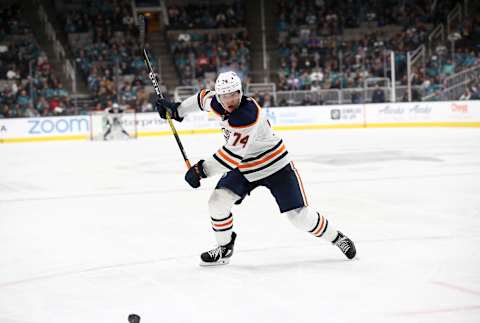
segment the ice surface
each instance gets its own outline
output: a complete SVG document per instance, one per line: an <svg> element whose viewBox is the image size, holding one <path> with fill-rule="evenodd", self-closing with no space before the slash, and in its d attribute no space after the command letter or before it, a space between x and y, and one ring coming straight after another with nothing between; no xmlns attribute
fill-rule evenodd
<svg viewBox="0 0 480 323"><path fill-rule="evenodd" d="M207 209L207 200L217 178L204 180L200 189L192 190L183 180L185 166L173 138L169 136L135 141L0 144L0 323L80 323L91 322L114 323L127 322L128 313L139 313L143 323L175 322L224 323L268 322L273 323L300 322L480 322L480 129L430 129L365 129L280 132L303 178L311 205L323 212L331 222L357 242L358 259L348 262L337 248L296 229L279 212L267 189L258 189L239 206L234 208L235 230L238 234L235 253L230 265L214 268L198 267L200 253L214 246ZM212 154L222 143L222 134L181 137L192 162Z"/></svg>

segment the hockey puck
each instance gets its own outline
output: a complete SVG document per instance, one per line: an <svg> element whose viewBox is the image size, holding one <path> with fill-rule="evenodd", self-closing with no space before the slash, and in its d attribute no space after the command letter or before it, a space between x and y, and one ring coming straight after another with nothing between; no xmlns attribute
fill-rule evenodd
<svg viewBox="0 0 480 323"><path fill-rule="evenodd" d="M140 316L136 314L130 314L128 317L128 319L129 323L140 323Z"/></svg>

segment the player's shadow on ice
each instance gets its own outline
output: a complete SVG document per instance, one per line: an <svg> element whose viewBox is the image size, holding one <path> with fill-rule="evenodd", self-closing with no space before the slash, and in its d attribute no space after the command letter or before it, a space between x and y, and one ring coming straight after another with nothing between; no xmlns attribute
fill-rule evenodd
<svg viewBox="0 0 480 323"><path fill-rule="evenodd" d="M243 264L236 262L232 261L229 265L232 269L241 271L252 272L259 272L288 271L296 270L307 271L316 271L320 269L338 270L338 264L345 264L353 261L352 260L344 259L338 259L328 258L326 259L296 260L294 260L287 262L273 262L263 263L260 261L258 261L254 264ZM335 266L328 266L332 264L335 264ZM239 256L237 254L237 259Z"/></svg>

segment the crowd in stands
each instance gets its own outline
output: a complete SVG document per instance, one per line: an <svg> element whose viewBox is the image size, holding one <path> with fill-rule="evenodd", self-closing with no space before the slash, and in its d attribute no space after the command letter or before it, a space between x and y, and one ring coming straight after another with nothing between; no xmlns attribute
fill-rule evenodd
<svg viewBox="0 0 480 323"><path fill-rule="evenodd" d="M442 1L434 8L430 7L431 3L426 1L355 1L343 2L324 0L306 0L297 2L278 0L277 28L280 60L277 72L278 78L277 90L300 90L362 88L367 78L378 77L382 78L389 77L389 50L395 51L396 75L401 85L406 85L406 52L414 50L426 42L432 27L441 22L436 16L445 17L456 1ZM425 95L437 92L442 88L443 79L461 70L480 63L479 49L472 40L477 39L477 46L480 34L478 17L467 17L459 28L463 40L457 44L457 50L453 58L447 49L435 51L431 56L426 57L426 64L413 70L414 77L413 85L421 85ZM358 27L362 24L372 30L391 24L399 26L402 30L381 32L380 29L355 39L345 40L342 35L346 28Z"/></svg>
<svg viewBox="0 0 480 323"><path fill-rule="evenodd" d="M169 22L168 29L178 29L182 30L191 29L209 29L224 28L241 27L245 25L245 16L244 3L240 0L235 0L228 4L215 3L201 4L189 4L182 6L169 6L167 11Z"/></svg>
<svg viewBox="0 0 480 323"><path fill-rule="evenodd" d="M30 26L22 17L22 8L17 4L0 8L0 45L0 117L6 118L17 117L25 117L48 116L72 113L74 109L68 92L53 72L53 69L45 54L38 45Z"/></svg>
<svg viewBox="0 0 480 323"><path fill-rule="evenodd" d="M79 9L68 10L65 14L65 31L69 34L74 36L79 34L85 37L71 37L71 46L75 54L76 64L82 71L91 93L96 97L96 108L105 108L109 100L125 104L141 112L152 107L148 103L148 96L145 90L145 86L148 82L138 39L139 36L131 8L131 2L127 0L110 1L104 0L88 1ZM152 56L152 62L157 61ZM77 39L84 39L79 43Z"/></svg>
<svg viewBox="0 0 480 323"><path fill-rule="evenodd" d="M176 37L170 39L171 51L175 59L176 65L181 77L182 85L190 85L204 87L206 84L201 83L211 75L215 76L217 72L223 71L224 69L235 70L243 80L247 76L250 59L249 43L246 31L230 32L203 33L192 31L184 31Z"/></svg>
<svg viewBox="0 0 480 323"><path fill-rule="evenodd" d="M77 65L83 72L87 81L89 90L96 96L98 107L104 106L108 99L126 103L140 111L151 108L144 88L147 83L143 58L139 55L138 36L130 6L130 1L124 0L113 1L97 0L86 2L81 9L67 11L65 21L65 31L70 34L82 33L91 35L90 41L85 44L74 42L70 43L75 53ZM167 12L169 20L168 31L178 31L168 38L182 85L193 85L201 88L210 87L217 73L226 70L235 70L244 80L249 73L250 55L248 36L245 27L245 10L243 1L236 0L228 4L194 4L168 7ZM120 89L116 84L117 75L122 80Z"/></svg>
<svg viewBox="0 0 480 323"><path fill-rule="evenodd" d="M245 13L244 2L236 0L229 5L212 3L206 4L190 4L182 6L171 6L167 9L169 21L168 32L171 51L175 58L175 63L180 76L182 85L196 86L200 88L211 86L216 74L225 70L235 70L243 80L249 74L250 55L248 35L245 26Z"/></svg>
<svg viewBox="0 0 480 323"><path fill-rule="evenodd" d="M406 52L414 50L427 42L430 31L438 24L442 23L456 1L370 0L366 1L304 0L277 0L276 25L278 40L277 91L307 90L314 94L302 97L302 104L325 104L327 99L314 93L318 89L363 88L366 78L389 78L389 51L394 50L397 81L406 86ZM65 33L70 36L70 48L74 54L77 69L82 72L90 94L95 98L95 109L102 109L115 101L140 111L151 111L152 107L145 87L149 84L138 40L138 32L129 0L86 0L79 9L73 5L60 13ZM245 24L245 1L235 0L228 4L212 2L168 6L167 11L169 23L166 30L167 38L182 85L212 88L216 75L224 70L235 70L245 82L249 79L251 61L250 40ZM20 5L0 6L0 117L26 117L59 115L77 113L69 92L59 80L44 51L39 47L31 27L22 17ZM434 48L425 58L425 64L416 64L413 69L414 101L426 96L433 100L445 99L443 91L445 78L464 69L480 65L480 16L466 15L455 27L461 38L455 43L456 52L452 55L448 43ZM254 94L259 103L266 107L291 104L289 100L267 93ZM480 94L479 80L473 80L460 99L478 99ZM377 85L370 97L374 103L389 100ZM362 103L364 97L361 92L352 92L351 103ZM365 31L352 36L351 29L360 27Z"/></svg>
<svg viewBox="0 0 480 323"><path fill-rule="evenodd" d="M480 78L479 80L478 78L471 81L466 88L464 92L459 98L459 100L480 100Z"/></svg>

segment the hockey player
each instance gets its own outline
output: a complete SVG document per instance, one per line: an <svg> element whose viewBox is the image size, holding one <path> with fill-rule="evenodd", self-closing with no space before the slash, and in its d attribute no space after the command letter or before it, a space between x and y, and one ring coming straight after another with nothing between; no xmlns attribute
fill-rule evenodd
<svg viewBox="0 0 480 323"><path fill-rule="evenodd" d="M122 123L122 115L124 111L117 103L113 103L112 107L107 107L105 110L107 116L105 120L107 129L104 135L104 140L108 140L109 137L113 130L116 132L122 133L126 138L130 137L127 131L123 128Z"/></svg>
<svg viewBox="0 0 480 323"><path fill-rule="evenodd" d="M186 172L185 179L192 188L198 188L202 179L225 173L218 182L208 202L212 227L218 246L210 251L201 254L201 265L209 265L228 264L233 252L236 234L233 230L233 217L231 210L234 204L240 204L247 194L260 185L267 187L275 198L281 213L285 214L294 226L315 236L320 237L334 244L351 260L356 254L354 243L331 224L324 215L318 212L308 204L300 177L281 138L275 134L257 102L252 98L243 96L241 80L234 72L220 73L215 83L215 91L203 90L179 103L158 99L155 105L161 117L165 119L167 110L174 120L181 122L186 115L195 111L212 111L219 117L226 143L211 156L201 160Z"/></svg>

